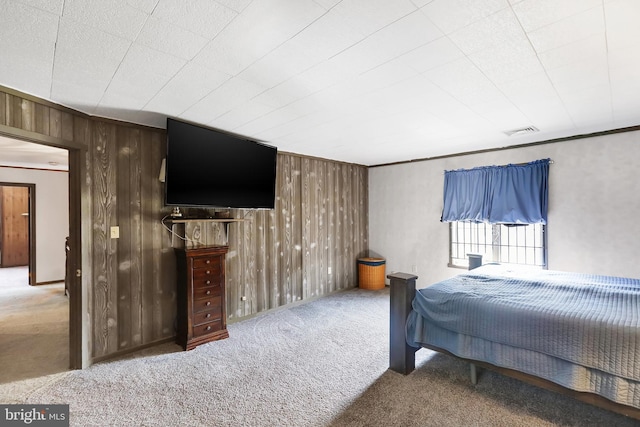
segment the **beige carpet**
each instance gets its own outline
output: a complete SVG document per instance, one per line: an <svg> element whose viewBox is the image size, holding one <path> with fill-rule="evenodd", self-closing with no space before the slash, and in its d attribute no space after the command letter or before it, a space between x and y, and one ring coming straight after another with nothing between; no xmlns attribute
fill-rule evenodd
<svg viewBox="0 0 640 427"><path fill-rule="evenodd" d="M68 299L64 294L64 283L34 286L28 286L28 267L11 267L9 268L0 268L0 385L20 380L37 378L56 373L65 372L68 367Z"/></svg>
<svg viewBox="0 0 640 427"><path fill-rule="evenodd" d="M467 365L451 357L423 350L418 353L418 369L407 377L388 370L388 290L368 291L353 289L292 308L270 313L231 325L229 339L203 345L190 352L183 352L175 344L164 344L115 361L100 363L86 370L44 377L40 383L17 382L0 386L0 401L39 403L70 403L72 425L89 426L472 426L637 426L636 421L488 372L483 373L477 386L470 385Z"/></svg>

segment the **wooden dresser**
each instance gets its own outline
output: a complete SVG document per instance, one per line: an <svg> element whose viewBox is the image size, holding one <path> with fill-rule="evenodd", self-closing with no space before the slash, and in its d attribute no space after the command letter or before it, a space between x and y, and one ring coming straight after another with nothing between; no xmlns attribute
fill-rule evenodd
<svg viewBox="0 0 640 427"><path fill-rule="evenodd" d="M190 350L203 343L226 338L229 336L226 326L225 279L225 255L228 249L227 245L186 249L175 249L177 261L177 331L176 342L186 350Z"/></svg>

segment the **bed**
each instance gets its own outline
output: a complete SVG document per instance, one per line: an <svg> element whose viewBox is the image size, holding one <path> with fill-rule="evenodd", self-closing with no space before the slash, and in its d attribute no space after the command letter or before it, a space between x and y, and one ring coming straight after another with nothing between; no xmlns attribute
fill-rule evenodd
<svg viewBox="0 0 640 427"><path fill-rule="evenodd" d="M551 271L518 269L493 264L482 266L417 291L415 287L416 276L400 273L388 275L391 282L390 369L407 374L415 368L415 351L421 347L447 353L470 362L472 383L476 381L476 366L487 368L547 388L564 393L598 406L640 419L640 280L623 278Z"/></svg>

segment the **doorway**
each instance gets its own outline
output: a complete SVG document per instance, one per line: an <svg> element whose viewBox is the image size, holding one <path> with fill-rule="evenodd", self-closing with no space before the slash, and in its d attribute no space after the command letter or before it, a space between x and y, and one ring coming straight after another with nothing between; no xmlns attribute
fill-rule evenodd
<svg viewBox="0 0 640 427"><path fill-rule="evenodd" d="M28 184L0 182L0 268L28 266L28 285L36 285L36 264L35 260L36 254L35 250L36 246L35 221L36 216L35 207L35 184Z"/></svg>

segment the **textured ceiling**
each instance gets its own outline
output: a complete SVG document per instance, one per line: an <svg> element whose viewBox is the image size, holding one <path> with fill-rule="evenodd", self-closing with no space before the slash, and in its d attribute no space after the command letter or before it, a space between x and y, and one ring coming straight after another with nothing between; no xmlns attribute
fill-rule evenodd
<svg viewBox="0 0 640 427"><path fill-rule="evenodd" d="M1 0L0 5L0 84L91 114L159 127L170 116L224 130L277 146L284 151L370 165L513 145L640 124L640 0L627 0L79 0ZM503 132L532 125L540 129L539 133L509 137Z"/></svg>

